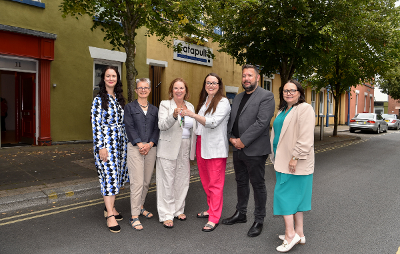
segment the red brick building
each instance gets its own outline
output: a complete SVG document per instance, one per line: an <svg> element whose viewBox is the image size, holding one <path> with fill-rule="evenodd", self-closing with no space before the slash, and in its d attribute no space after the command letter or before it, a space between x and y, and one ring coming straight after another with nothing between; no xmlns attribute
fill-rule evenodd
<svg viewBox="0 0 400 254"><path fill-rule="evenodd" d="M388 112L386 113L391 114L393 114L400 115L400 111L399 113L400 107L400 100L396 100L394 99L390 96L388 96Z"/></svg>

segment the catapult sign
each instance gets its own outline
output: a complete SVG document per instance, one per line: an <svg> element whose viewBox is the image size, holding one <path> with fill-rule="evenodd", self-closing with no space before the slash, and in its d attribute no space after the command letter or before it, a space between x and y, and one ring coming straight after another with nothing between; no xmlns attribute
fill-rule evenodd
<svg viewBox="0 0 400 254"><path fill-rule="evenodd" d="M181 43L182 52L178 52L174 51L174 55L173 59L175 60L188 62L198 64L200 65L213 66L213 60L211 56L208 56L210 52L211 54L213 49L206 47L188 43L180 40L174 40L174 45L176 46Z"/></svg>

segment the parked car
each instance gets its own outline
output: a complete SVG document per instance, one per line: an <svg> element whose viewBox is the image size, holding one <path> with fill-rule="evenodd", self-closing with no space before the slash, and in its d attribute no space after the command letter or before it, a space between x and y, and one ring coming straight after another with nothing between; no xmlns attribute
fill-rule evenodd
<svg viewBox="0 0 400 254"><path fill-rule="evenodd" d="M388 124L383 118L380 114L372 113L360 113L350 120L349 129L350 132L353 133L357 130L368 130L373 131L379 134L381 132L387 132L388 128Z"/></svg>
<svg viewBox="0 0 400 254"><path fill-rule="evenodd" d="M383 114L382 116L384 119L388 124L388 128L392 128L398 130L400 129L400 120L399 120L397 115L395 114Z"/></svg>

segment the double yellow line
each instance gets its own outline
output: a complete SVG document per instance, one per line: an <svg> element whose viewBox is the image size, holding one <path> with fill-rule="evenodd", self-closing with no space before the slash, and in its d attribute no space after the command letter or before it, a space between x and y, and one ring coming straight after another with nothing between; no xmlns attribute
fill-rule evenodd
<svg viewBox="0 0 400 254"><path fill-rule="evenodd" d="M95 199L62 206L45 209L27 213L23 214L16 215L0 219L0 226L6 225L38 218L69 211L101 204L104 204L103 198ZM358 143L368 141L369 139L362 140L352 141L345 144L335 145L328 148L320 149L316 149L315 153L319 153L351 145L358 144ZM124 198L129 198L130 193L125 193L117 196L116 200L126 199ZM191 176L190 183L199 182L201 177L197 176L192 178ZM235 169L226 170L226 175L233 174ZM149 193L157 190L155 185L149 188ZM272 164L268 159L265 165L270 165Z"/></svg>
<svg viewBox="0 0 400 254"><path fill-rule="evenodd" d="M72 204L40 210L22 214L12 216L0 219L0 226L2 226L34 219L61 213L82 208L93 206L101 204L105 204L103 198L99 198L90 200L79 202ZM116 199L119 200L129 198L130 192L118 195ZM197 176L192 178L191 176L190 183L199 182L201 177ZM150 187L148 192L156 192L156 185ZM226 170L226 175L234 173L234 169Z"/></svg>

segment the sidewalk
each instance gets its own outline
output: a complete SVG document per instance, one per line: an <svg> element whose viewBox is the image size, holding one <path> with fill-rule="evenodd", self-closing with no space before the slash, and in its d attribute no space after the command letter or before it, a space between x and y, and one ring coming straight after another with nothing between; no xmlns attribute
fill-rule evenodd
<svg viewBox="0 0 400 254"><path fill-rule="evenodd" d="M5 148L0 149L0 197L0 213L4 212L53 202L59 200L96 194L100 195L98 178L94 163L92 148L92 143L86 143L84 144L67 144L48 146L28 146ZM331 145L335 143L345 142L349 142L360 138L355 135L349 135L347 126L338 126L338 137L332 137L333 130L333 126L324 128L324 136L322 142L320 139L320 127L316 125L315 132L315 148ZM191 163L191 177L198 177L197 165L195 161ZM228 170L233 168L232 158L228 158L227 169ZM129 184L126 184L124 192L129 191ZM155 176L153 175L152 184L155 184Z"/></svg>

